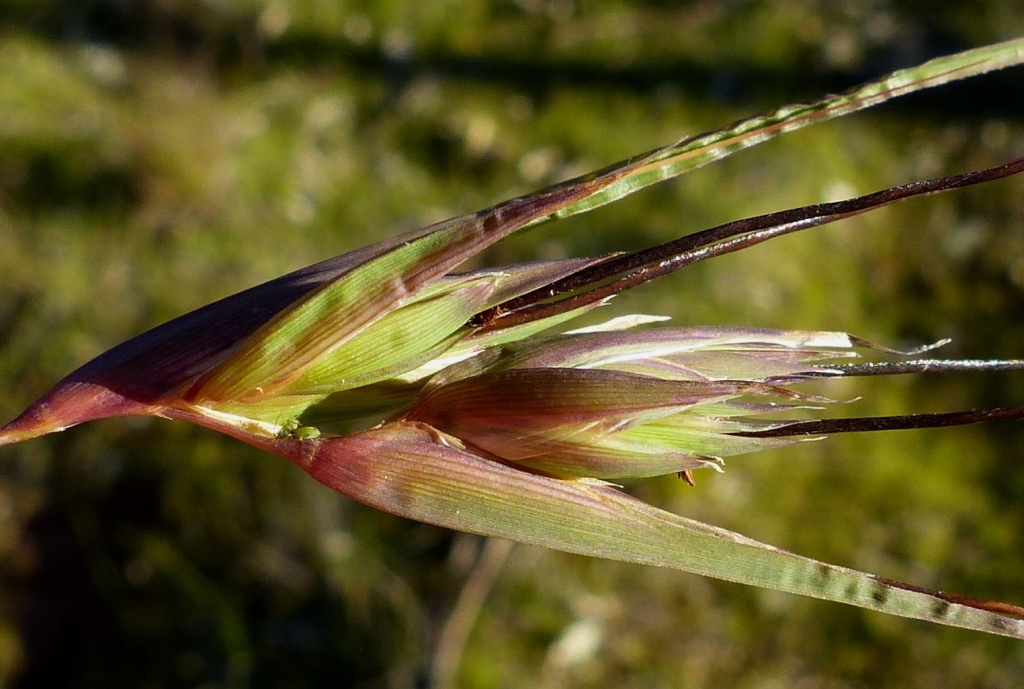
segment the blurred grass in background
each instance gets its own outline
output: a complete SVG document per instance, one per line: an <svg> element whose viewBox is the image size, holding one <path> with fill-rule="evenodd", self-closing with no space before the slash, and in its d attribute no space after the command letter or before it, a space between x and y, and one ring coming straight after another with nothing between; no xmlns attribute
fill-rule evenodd
<svg viewBox="0 0 1024 689"><path fill-rule="evenodd" d="M6 0L0 6L0 415L6 420L80 363L133 334L234 291L395 232L477 208L782 103L810 98L931 57L1021 34L1024 20L1010 3L882 1L636 3L559 0L456 2ZM336 496L284 462L207 431L154 420L114 420L4 450L0 459L0 686L207 687L428 687L436 640L481 546L480 540L384 515ZM1024 673L1024 648L1016 642L668 572L515 546L461 656L458 683L466 687L1017 687ZM671 477L630 486L644 499L814 557L941 589L1024 603L1024 428L1009 425L839 438L732 460L725 476L699 475L696 490ZM1024 199L1018 179L892 208L701 265L620 298L611 311L668 314L678 323L849 330L892 347L955 338L946 355L1024 356ZM503 242L484 258L492 263L637 248L742 216L866 192L910 180L987 166L1024 153L1024 75L1017 69L800 132L604 209ZM858 415L1024 403L1020 374L846 383L828 389Z"/></svg>

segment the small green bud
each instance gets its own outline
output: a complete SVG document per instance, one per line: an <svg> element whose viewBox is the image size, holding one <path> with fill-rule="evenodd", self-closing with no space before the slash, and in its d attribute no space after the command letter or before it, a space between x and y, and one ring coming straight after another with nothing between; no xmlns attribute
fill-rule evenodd
<svg viewBox="0 0 1024 689"><path fill-rule="evenodd" d="M321 433L319 429L315 427L301 425L297 418L292 418L285 421L276 435L278 439L292 438L302 440L309 440L320 437Z"/></svg>

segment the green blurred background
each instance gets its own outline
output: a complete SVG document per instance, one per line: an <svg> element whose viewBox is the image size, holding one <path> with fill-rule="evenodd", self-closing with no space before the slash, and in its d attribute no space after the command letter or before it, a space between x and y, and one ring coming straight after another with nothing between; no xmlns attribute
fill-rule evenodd
<svg viewBox="0 0 1024 689"><path fill-rule="evenodd" d="M395 232L458 214L787 102L810 98L930 57L1022 34L1024 18L1014 2L884 0L646 2L549 0L378 2L322 0L3 0L0 7L0 416L6 420L80 363L138 332L234 291ZM104 421L0 451L0 687L432 687L437 663L456 663L455 684L466 687L1019 687L1024 676L1024 644L664 571L517 546L501 567L463 648L438 639L484 544L480 540L384 515L335 495L283 461L211 433L162 420ZM637 482L628 489L654 503L811 556L931 587L1024 604L1024 425L843 437L731 460L726 475L699 474L696 489L673 478ZM910 203L694 267L622 298L605 314L637 311L670 315L676 323L847 330L894 347L954 338L944 353L963 357L1024 356L1024 185L1014 180ZM866 192L906 181L987 166L1024 153L1024 74L1020 68L796 133L591 214L524 234L487 252L488 263L638 248L745 215ZM1022 374L861 381L828 388L858 415L1023 404Z"/></svg>

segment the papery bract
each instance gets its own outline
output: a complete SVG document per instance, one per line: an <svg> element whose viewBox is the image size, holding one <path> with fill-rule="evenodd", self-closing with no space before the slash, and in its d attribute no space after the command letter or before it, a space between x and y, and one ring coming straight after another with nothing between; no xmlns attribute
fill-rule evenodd
<svg viewBox="0 0 1024 689"><path fill-rule="evenodd" d="M786 422L757 419L758 415L786 410L800 402L826 403L766 381L798 380L802 375L827 373L828 368L810 366L830 356L849 356L856 339L842 333L787 332L747 329L688 329L574 333L499 347L445 369L426 384L424 392L404 418L427 423L492 456L561 477L619 478L653 476L718 465L723 457L796 442L793 438L742 438L732 433L778 427Z"/></svg>

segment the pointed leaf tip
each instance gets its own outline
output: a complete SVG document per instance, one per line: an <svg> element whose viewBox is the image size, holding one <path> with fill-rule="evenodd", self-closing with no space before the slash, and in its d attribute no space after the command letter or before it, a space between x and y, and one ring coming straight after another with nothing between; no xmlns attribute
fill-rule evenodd
<svg viewBox="0 0 1024 689"><path fill-rule="evenodd" d="M96 383L78 381L71 376L57 385L41 398L30 405L17 417L0 428L0 446L13 444L61 431L84 422L119 416L143 415L150 412L151 408L145 404L128 398L112 389Z"/></svg>

